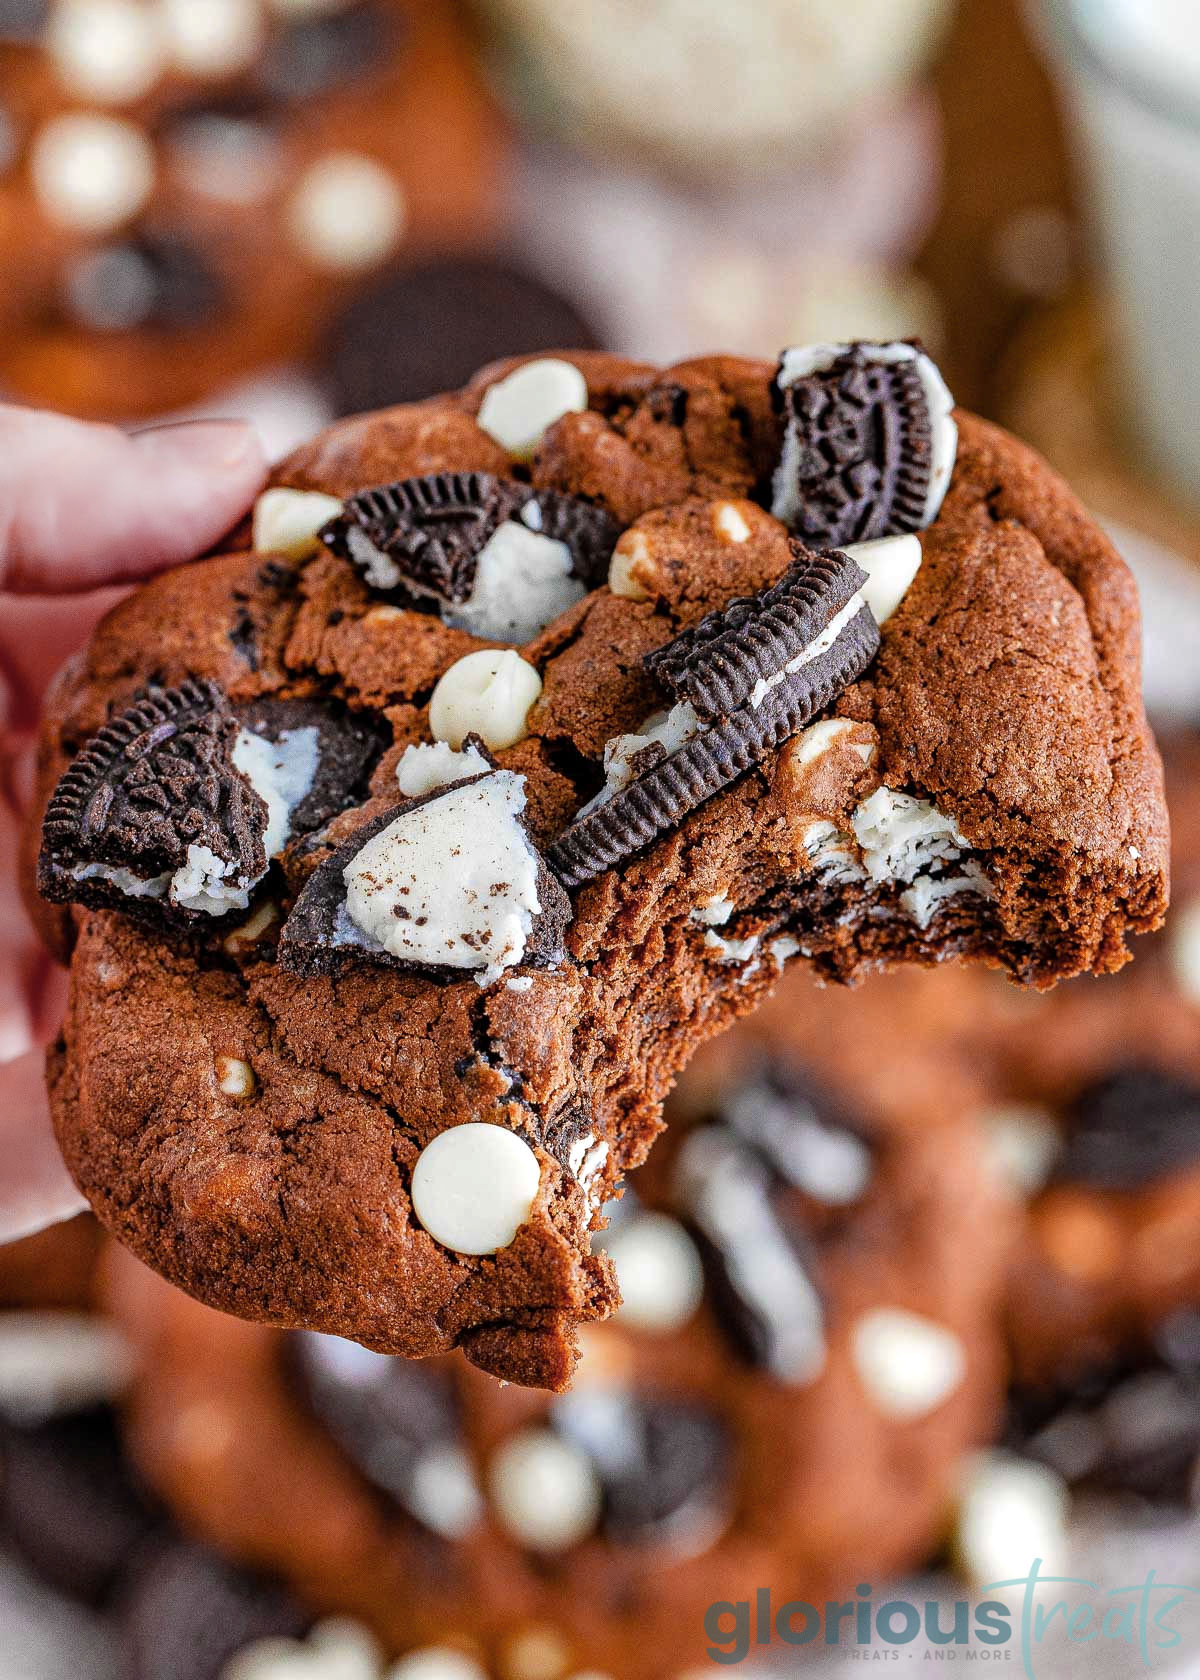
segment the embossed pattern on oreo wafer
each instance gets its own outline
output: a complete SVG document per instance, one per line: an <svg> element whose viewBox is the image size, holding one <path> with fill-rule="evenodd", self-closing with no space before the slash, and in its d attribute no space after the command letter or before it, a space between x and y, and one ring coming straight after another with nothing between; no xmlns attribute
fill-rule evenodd
<svg viewBox="0 0 1200 1680"><path fill-rule="evenodd" d="M697 708L698 729L675 750L641 771L630 784L592 804L550 847L547 859L565 885L571 888L611 868L649 844L722 789L738 779L830 705L840 692L859 676L879 651L879 632L870 610L855 591L839 609L846 573L839 569L826 602L825 629L814 644L790 643L798 650L770 676L756 676L745 703L706 728Z"/></svg>
<svg viewBox="0 0 1200 1680"><path fill-rule="evenodd" d="M431 598L447 622L493 640L526 640L603 579L620 530L605 512L578 498L478 472L432 474L365 490L352 497L321 534L331 551L355 565L371 587Z"/></svg>
<svg viewBox="0 0 1200 1680"><path fill-rule="evenodd" d="M44 821L38 880L40 893L52 900L122 905L167 897L175 872L188 870L240 882L255 881L266 869L267 804L233 761L240 723L218 684L189 678L175 689L152 689L107 723L66 770L49 803ZM184 914L189 905L175 901Z"/></svg>
<svg viewBox="0 0 1200 1680"><path fill-rule="evenodd" d="M850 557L836 552L813 554L794 543L795 562L778 582L755 597L739 597L644 658L645 668L678 700L687 700L703 720L726 717L749 700L760 683L769 682L821 637L867 582L867 576Z"/></svg>
<svg viewBox="0 0 1200 1680"><path fill-rule="evenodd" d="M916 344L859 344L810 346L783 353L772 390L773 400L785 419L781 456L774 482L772 511L805 541L818 545L840 546L924 528L936 517L950 479L957 448L957 429L952 417L953 401L934 363Z"/></svg>

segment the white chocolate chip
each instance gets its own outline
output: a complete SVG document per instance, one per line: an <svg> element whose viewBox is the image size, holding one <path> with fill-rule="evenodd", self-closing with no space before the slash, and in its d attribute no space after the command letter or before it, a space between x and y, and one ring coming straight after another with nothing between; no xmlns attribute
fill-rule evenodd
<svg viewBox="0 0 1200 1680"><path fill-rule="evenodd" d="M117 1399L133 1375L134 1361L130 1347L116 1327L96 1316L69 1312L8 1311L0 1315L0 1416L15 1424L34 1425L56 1416L82 1411Z"/></svg>
<svg viewBox="0 0 1200 1680"><path fill-rule="evenodd" d="M634 574L635 566L644 571L649 563L650 553L648 540L643 532L631 529L625 532L616 544L610 562L607 586L614 595L635 601L649 600L649 593Z"/></svg>
<svg viewBox="0 0 1200 1680"><path fill-rule="evenodd" d="M751 537L751 529L744 516L735 503L718 503L713 510L712 522L715 534L720 538L734 544L743 544Z"/></svg>
<svg viewBox="0 0 1200 1680"><path fill-rule="evenodd" d="M523 1138L501 1126L470 1121L438 1135L424 1148L413 1170L411 1192L414 1213L426 1231L437 1241L457 1253L477 1255L496 1253L510 1245L529 1215L539 1188L540 1168L536 1155Z"/></svg>
<svg viewBox="0 0 1200 1680"><path fill-rule="evenodd" d="M256 1087L256 1080L251 1066L243 1060L233 1057L221 1056L216 1059L216 1071L219 1089L224 1094L235 1099L243 1099L252 1095Z"/></svg>
<svg viewBox="0 0 1200 1680"><path fill-rule="evenodd" d="M164 44L158 20L149 7L137 0L59 0L50 18L46 38L47 48L61 81L72 95L102 103L120 104L135 101L149 91L164 66Z"/></svg>
<svg viewBox="0 0 1200 1680"><path fill-rule="evenodd" d="M527 715L542 693L542 680L536 669L512 650L482 650L462 657L442 675L434 689L429 708L430 729L434 736L458 750L467 734L477 733L488 747L497 750L512 746L528 733Z"/></svg>
<svg viewBox="0 0 1200 1680"><path fill-rule="evenodd" d="M820 720L810 725L789 743L788 756L793 766L799 768L814 762L830 750L839 739L856 727L854 721L849 719L833 718Z"/></svg>
<svg viewBox="0 0 1200 1680"><path fill-rule="evenodd" d="M229 955L236 955L246 947L255 944L273 923L279 919L279 908L272 901L266 901L250 916L246 922L226 936L223 942L223 948Z"/></svg>
<svg viewBox="0 0 1200 1680"><path fill-rule="evenodd" d="M477 1661L464 1652L449 1647L428 1646L412 1651L400 1659L387 1670L385 1680L488 1680L487 1674Z"/></svg>
<svg viewBox="0 0 1200 1680"><path fill-rule="evenodd" d="M522 1629L507 1640L500 1654L499 1665L502 1680L562 1680L569 1663L570 1653L563 1637L553 1627L534 1625Z"/></svg>
<svg viewBox="0 0 1200 1680"><path fill-rule="evenodd" d="M399 183L378 161L359 153L341 152L327 155L311 165L299 181L288 206L288 228L301 251L315 266L335 272L352 272L372 267L384 260L401 241L407 218L407 205Z"/></svg>
<svg viewBox="0 0 1200 1680"><path fill-rule="evenodd" d="M253 514L253 547L255 552L277 554L296 559L305 558L320 549L319 533L327 523L342 512L343 504L339 499L319 492L304 491L285 487L276 487L263 492L256 501Z"/></svg>
<svg viewBox="0 0 1200 1680"><path fill-rule="evenodd" d="M488 1469L488 1487L497 1516L512 1537L521 1544L540 1551L560 1551L580 1542L594 1530L601 1510L601 1491L591 1460L583 1450L547 1428L530 1427L510 1437L496 1452Z"/></svg>
<svg viewBox="0 0 1200 1680"><path fill-rule="evenodd" d="M923 554L920 538L913 532L845 546L844 551L867 573L868 579L863 594L878 624L882 625L893 615L911 586L922 563Z"/></svg>
<svg viewBox="0 0 1200 1680"><path fill-rule="evenodd" d="M656 1335L683 1328L698 1309L703 1293L704 1278L700 1256L689 1234L677 1220L657 1212L645 1212L618 1226L608 1237L605 1246L615 1267L623 1301L618 1313L623 1326Z"/></svg>
<svg viewBox="0 0 1200 1680"><path fill-rule="evenodd" d="M955 1536L955 1552L968 1581L981 1588L998 1581L1025 1577L1034 1558L1042 1558L1044 1575L1057 1575L1068 1562L1067 1522L1070 1496L1065 1478L1047 1465L999 1451L986 1451L973 1455L964 1467Z"/></svg>
<svg viewBox="0 0 1200 1680"><path fill-rule="evenodd" d="M70 113L52 119L40 129L33 143L30 166L35 190L45 212L66 228L84 234L103 234L115 228L139 213L153 189L155 174L154 152L146 135L131 122L98 114Z"/></svg>
<svg viewBox="0 0 1200 1680"><path fill-rule="evenodd" d="M573 364L557 358L543 358L526 363L487 390L478 413L478 425L515 458L526 461L533 456L547 429L566 414L585 411L588 406L588 389L583 375Z"/></svg>
<svg viewBox="0 0 1200 1680"><path fill-rule="evenodd" d="M989 1160L1000 1181L1008 1190L1022 1197L1032 1196L1046 1184L1062 1145L1061 1134L1050 1112L1035 1106L1015 1103L986 1111L981 1117L987 1135Z"/></svg>
<svg viewBox="0 0 1200 1680"><path fill-rule="evenodd" d="M221 1680L378 1680L383 1654L373 1635L359 1623L346 1618L330 1618L317 1624L304 1641L282 1637L269 1637L254 1641L237 1652L221 1671Z"/></svg>
<svg viewBox="0 0 1200 1680"><path fill-rule="evenodd" d="M966 1357L962 1342L954 1333L922 1316L900 1308L876 1308L861 1315L851 1332L851 1352L858 1374L873 1401L884 1415L902 1421L911 1421L933 1412L959 1387L966 1373Z"/></svg>
<svg viewBox="0 0 1200 1680"><path fill-rule="evenodd" d="M168 50L176 67L190 76L225 76L244 69L254 58L264 38L263 24L257 0L159 0L167 35Z"/></svg>

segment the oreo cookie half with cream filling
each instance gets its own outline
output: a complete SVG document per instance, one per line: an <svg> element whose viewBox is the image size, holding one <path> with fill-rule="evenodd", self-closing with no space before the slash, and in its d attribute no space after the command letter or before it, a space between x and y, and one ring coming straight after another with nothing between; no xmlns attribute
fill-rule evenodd
<svg viewBox="0 0 1200 1680"><path fill-rule="evenodd" d="M38 886L47 898L195 923L249 907L251 894L295 834L313 832L364 790L370 768L383 745L378 727L347 712L310 702L264 699L238 710L216 683L189 680L173 690L153 690L106 725L67 770L46 809Z"/></svg>
<svg viewBox="0 0 1200 1680"><path fill-rule="evenodd" d="M484 472L430 474L363 491L349 499L321 535L330 550L356 566L372 589L400 590L435 605L446 623L483 638L519 643L527 641L604 579L619 530L607 514L579 498L531 487Z"/></svg>
<svg viewBox="0 0 1200 1680"><path fill-rule="evenodd" d="M754 596L735 600L644 658L645 669L676 698L672 709L643 732L611 741L605 751L608 784L550 849L549 860L565 884L572 887L611 868L647 845L801 729L865 670L879 649L879 630L864 594L868 578L854 560L840 553L811 554L796 545L797 559L780 581Z"/></svg>
<svg viewBox="0 0 1200 1680"><path fill-rule="evenodd" d="M556 966L563 956L562 936L570 916L569 902L530 840L521 818L526 802L524 776L492 766L469 740L463 753L444 752L453 778L372 819L316 870L283 927L279 955L282 965L300 974L326 973L345 963L364 960L454 978L470 973L485 987L516 965Z"/></svg>
<svg viewBox="0 0 1200 1680"><path fill-rule="evenodd" d="M916 343L859 343L798 346L781 354L771 397L784 418L783 448L773 483L772 512L808 544L837 546L923 529L934 521L947 491L956 459L958 437L952 397L932 360Z"/></svg>

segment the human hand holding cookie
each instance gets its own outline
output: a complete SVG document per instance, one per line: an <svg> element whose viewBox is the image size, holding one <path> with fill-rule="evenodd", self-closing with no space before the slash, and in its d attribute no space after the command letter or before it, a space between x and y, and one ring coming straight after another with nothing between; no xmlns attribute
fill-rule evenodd
<svg viewBox="0 0 1200 1680"><path fill-rule="evenodd" d="M16 407L0 407L0 860L0 1131L5 1170L0 1199L0 1241L8 1241L74 1213L85 1205L66 1172L49 1126L42 1051L34 1047L56 1026L55 1009L62 1004L56 971L44 957L20 906L16 886L19 819L25 802L26 737L58 669L86 640L98 619L115 604L119 586L192 557L212 544L246 509L266 471L254 430L239 422L216 421L154 429L135 435Z"/></svg>

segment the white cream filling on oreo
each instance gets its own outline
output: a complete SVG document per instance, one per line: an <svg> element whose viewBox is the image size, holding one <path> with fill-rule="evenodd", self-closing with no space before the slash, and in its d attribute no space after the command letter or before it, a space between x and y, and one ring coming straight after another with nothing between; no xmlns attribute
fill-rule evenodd
<svg viewBox="0 0 1200 1680"><path fill-rule="evenodd" d="M698 734L703 726L691 703L683 700L667 711L662 709L648 717L639 730L612 738L604 746L605 785L595 797L579 810L577 821L601 806L636 779L638 772L634 759L649 746L662 745L666 757L671 757Z"/></svg>
<svg viewBox="0 0 1200 1680"><path fill-rule="evenodd" d="M522 510L519 519L504 520L478 554L472 591L466 602L445 611L446 622L482 638L518 643L529 641L588 592L583 581L571 575L574 557L568 544L540 533L541 508L533 499Z"/></svg>
<svg viewBox="0 0 1200 1680"><path fill-rule="evenodd" d="M760 1082L740 1088L728 1102L729 1116L736 1130L740 1121L747 1131L770 1135L773 1156L778 1157L789 1181L817 1200L831 1206L849 1206L864 1196L873 1175L873 1157L865 1141L843 1127L823 1124L812 1104L799 1095L786 1096Z"/></svg>
<svg viewBox="0 0 1200 1680"><path fill-rule="evenodd" d="M859 590L831 620L815 639L807 645L778 671L757 681L749 698L750 707L756 711L769 693L789 676L796 673L831 649L841 634L865 604L865 591Z"/></svg>
<svg viewBox="0 0 1200 1680"><path fill-rule="evenodd" d="M587 594L587 585L572 574L574 559L569 544L543 535L541 507L532 497L516 516L502 522L477 554L472 589L464 602L452 603L427 586L415 582L360 529L350 526L346 539L352 557L368 585L384 591L403 586L415 595L438 602L444 623L484 639L522 645Z"/></svg>
<svg viewBox="0 0 1200 1680"><path fill-rule="evenodd" d="M291 815L314 785L319 761L319 731L315 725L283 732L275 743L244 729L239 731L232 752L233 762L268 808L263 841L268 860L280 855L289 840ZM127 868L95 863L77 866L71 871L76 880L103 879L131 898L169 899L172 904L218 916L232 909L247 909L252 891L262 876L251 879L236 872L236 862L222 859L209 848L195 843L188 846L185 862L173 872L150 878L140 877Z"/></svg>
<svg viewBox="0 0 1200 1680"><path fill-rule="evenodd" d="M397 782L401 792L410 797L420 797L437 789L489 772L492 767L473 745L458 751L445 742L438 742L411 744L405 750L396 768Z"/></svg>
<svg viewBox="0 0 1200 1680"><path fill-rule="evenodd" d="M881 786L857 807L851 817L851 834L825 819L811 823L802 840L813 869L823 881L834 883L900 884L904 889L899 896L900 909L924 932L947 903L964 894L992 900L996 893L980 862L971 853L971 845L952 818L939 810L933 802Z"/></svg>
<svg viewBox="0 0 1200 1680"><path fill-rule="evenodd" d="M952 476L958 448L958 429L953 417L954 400L935 362L924 352L900 340L892 343L862 345L873 360L887 365L915 361L928 409L932 443L930 475L921 529L933 523L941 507ZM855 347L849 342L815 344L790 348L782 354L777 378L780 386L786 388L811 375L829 370L837 359ZM794 423L788 422L774 488L772 514L786 522L795 518L802 508L797 487L800 447Z"/></svg>
<svg viewBox="0 0 1200 1680"><path fill-rule="evenodd" d="M484 986L521 961L536 917L542 911L538 891L538 860L518 820L526 804L524 776L499 770L476 782L453 787L446 793L402 814L365 844L344 870L346 920L370 943L409 963L473 971Z"/></svg>

